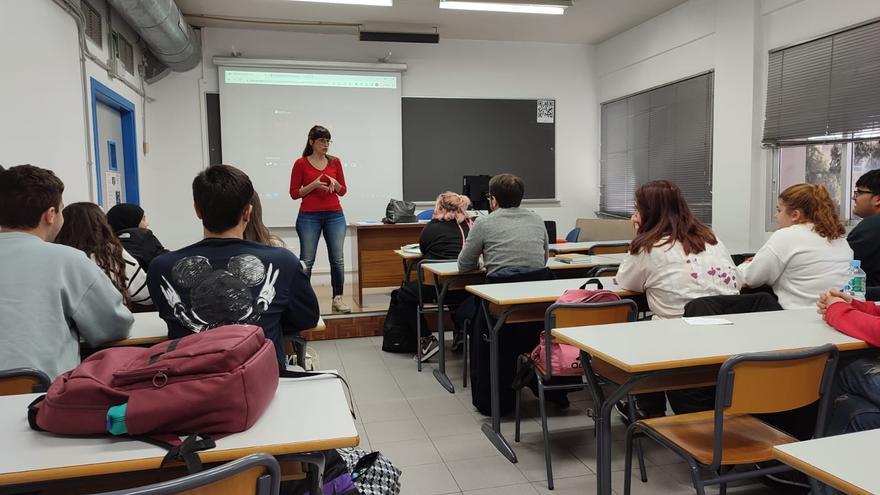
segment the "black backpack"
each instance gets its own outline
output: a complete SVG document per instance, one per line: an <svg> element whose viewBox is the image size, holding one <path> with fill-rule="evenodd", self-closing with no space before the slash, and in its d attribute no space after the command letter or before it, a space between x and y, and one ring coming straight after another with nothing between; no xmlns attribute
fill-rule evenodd
<svg viewBox="0 0 880 495"><path fill-rule="evenodd" d="M407 320L413 317L414 312L410 311L404 311L405 307L398 302L399 289L392 290L390 304L385 319L383 329L383 339L382 350L387 352L398 353L415 353L417 349L417 339L414 321L410 325ZM429 330L423 316L422 326L426 334Z"/></svg>

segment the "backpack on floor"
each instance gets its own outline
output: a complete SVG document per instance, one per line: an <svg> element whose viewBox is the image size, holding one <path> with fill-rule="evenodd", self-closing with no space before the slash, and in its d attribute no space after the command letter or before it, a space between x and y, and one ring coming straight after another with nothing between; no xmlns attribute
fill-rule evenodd
<svg viewBox="0 0 880 495"><path fill-rule="evenodd" d="M251 427L264 412L275 395L279 379L279 371L273 342L265 338L262 328L251 325L228 325L144 348L118 347L102 350L90 356L74 369L58 377L44 394L29 405L28 422L33 429L68 435L124 434L169 448L169 458L184 459L192 472L200 468L196 451L214 447L213 441L205 435L218 436L243 431ZM191 435L181 443L178 434Z"/></svg>
<svg viewBox="0 0 880 495"><path fill-rule="evenodd" d="M396 467L383 455L378 451L369 453L359 448L344 448L336 450L348 466L355 485L362 495L399 495L401 488L400 476L402 472Z"/></svg>
<svg viewBox="0 0 880 495"><path fill-rule="evenodd" d="M417 348L417 340L416 331L413 325L407 324L407 318L415 316L415 311L411 311L408 316L405 305L400 304L398 300L399 294L399 289L394 289L391 294L391 298L383 327L383 337L382 350L386 352L399 353L407 353L412 354L416 352Z"/></svg>

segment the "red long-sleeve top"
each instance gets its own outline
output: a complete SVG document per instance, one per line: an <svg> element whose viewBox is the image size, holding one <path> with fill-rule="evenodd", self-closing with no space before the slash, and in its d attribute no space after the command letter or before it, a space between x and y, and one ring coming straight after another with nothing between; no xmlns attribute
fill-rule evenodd
<svg viewBox="0 0 880 495"><path fill-rule="evenodd" d="M839 331L853 337L864 341L874 346L880 347L880 308L872 302L853 300L851 304L839 302L828 307L825 316L826 322Z"/></svg>
<svg viewBox="0 0 880 495"><path fill-rule="evenodd" d="M347 190L341 162L337 157L328 156L329 162L323 170L319 170L310 163L307 157L300 157L294 163L291 174L290 187L290 195L293 200L302 199L300 211L305 212L334 211L341 211L342 207L338 198L345 195ZM321 176L326 176L321 180L326 184L330 184L328 177L334 178L341 186L341 191L333 192L317 189L304 196L299 195L300 188L311 183Z"/></svg>

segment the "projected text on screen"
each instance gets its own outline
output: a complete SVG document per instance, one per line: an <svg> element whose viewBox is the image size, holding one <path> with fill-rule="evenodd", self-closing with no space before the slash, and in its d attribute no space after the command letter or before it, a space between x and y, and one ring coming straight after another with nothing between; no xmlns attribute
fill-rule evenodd
<svg viewBox="0 0 880 495"><path fill-rule="evenodd" d="M224 82L228 84L244 84L267 85L297 86L381 89L397 89L397 77L391 76L353 75L328 74L252 71L238 71L226 70Z"/></svg>

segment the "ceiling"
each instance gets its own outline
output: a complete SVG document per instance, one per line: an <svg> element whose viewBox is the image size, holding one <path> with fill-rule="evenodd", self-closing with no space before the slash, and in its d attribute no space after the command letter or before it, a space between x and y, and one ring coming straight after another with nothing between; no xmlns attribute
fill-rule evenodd
<svg viewBox="0 0 880 495"><path fill-rule="evenodd" d="M256 29L268 29L331 33L357 33L359 24L366 25L367 29L428 32L436 25L442 39L461 39L596 44L629 29L682 3L687 0L574 0L574 4L561 16L442 10L438 8L439 0L394 0L394 7L378 7L324 4L286 0L175 0L182 12L190 15L186 18L194 25ZM245 18L253 22L232 21L224 19L210 19L202 16ZM291 25L291 21L303 21L309 25Z"/></svg>

